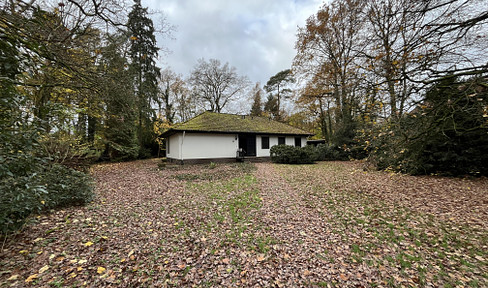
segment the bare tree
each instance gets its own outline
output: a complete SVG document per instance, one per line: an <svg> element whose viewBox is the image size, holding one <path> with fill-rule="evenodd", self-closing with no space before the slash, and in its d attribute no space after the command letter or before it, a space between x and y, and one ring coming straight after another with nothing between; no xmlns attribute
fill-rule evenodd
<svg viewBox="0 0 488 288"><path fill-rule="evenodd" d="M208 62L203 59L199 59L191 74L189 81L197 95L204 103L209 105L211 111L220 113L227 104L246 90L249 85L249 81L247 77L238 75L235 67L231 67L227 62L223 66L220 61L215 59L210 59Z"/></svg>
<svg viewBox="0 0 488 288"><path fill-rule="evenodd" d="M314 89L315 97L321 98L321 95L332 95L334 100L334 133L329 130L326 134L335 134L340 130L347 131L351 130L358 95L356 91L358 84L358 60L364 46L364 38L361 32L364 21L362 12L364 5L364 1L354 0L337 0L323 6L316 14L311 16L307 21L306 27L299 29L296 45L297 54L294 60L293 70L298 77L310 83L309 87L319 87L320 89Z"/></svg>

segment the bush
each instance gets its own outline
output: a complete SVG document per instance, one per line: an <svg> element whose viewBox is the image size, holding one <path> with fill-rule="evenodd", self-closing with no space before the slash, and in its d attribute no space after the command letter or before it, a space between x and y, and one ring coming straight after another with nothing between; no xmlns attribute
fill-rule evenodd
<svg viewBox="0 0 488 288"><path fill-rule="evenodd" d="M339 160L340 161L349 160L349 154L347 150L332 144L333 145L325 144L320 144L315 147L317 156L317 161L335 161Z"/></svg>
<svg viewBox="0 0 488 288"><path fill-rule="evenodd" d="M66 167L61 165L55 164L41 176L41 182L46 188L49 193L42 195L45 205L43 206L44 210L48 209L61 208L71 206L84 205L90 202L93 198L93 183L90 176L81 172Z"/></svg>
<svg viewBox="0 0 488 288"><path fill-rule="evenodd" d="M471 175L475 176L488 175L488 125L487 119L488 91L485 79L474 79L458 82L456 78L452 77L440 81L426 93L423 103L414 110L400 119L386 123L380 130L373 144L370 160L380 169L389 169L414 175L425 174L437 174L449 176L458 176Z"/></svg>
<svg viewBox="0 0 488 288"><path fill-rule="evenodd" d="M29 215L39 213L51 209L85 204L92 200L93 196L93 183L90 176L75 170L55 163L51 168L46 167L35 167L39 170L22 169L28 173L9 173L3 176L0 183L0 231L3 233L11 232L20 229ZM20 161L16 161L18 165Z"/></svg>
<svg viewBox="0 0 488 288"><path fill-rule="evenodd" d="M297 147L286 145L276 145L271 147L270 152L271 156L271 160L276 163L289 164L309 164L314 163L314 155L313 150L308 147Z"/></svg>

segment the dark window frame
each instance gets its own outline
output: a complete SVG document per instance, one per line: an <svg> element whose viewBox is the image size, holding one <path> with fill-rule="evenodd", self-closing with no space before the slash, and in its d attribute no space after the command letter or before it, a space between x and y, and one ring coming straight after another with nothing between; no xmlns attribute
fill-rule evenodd
<svg viewBox="0 0 488 288"><path fill-rule="evenodd" d="M265 150L270 149L270 145L269 138L271 137L267 136L261 136L261 149Z"/></svg>
<svg viewBox="0 0 488 288"><path fill-rule="evenodd" d="M278 145L286 145L286 137L279 136L278 139ZM282 140L282 143L280 143L281 141L279 140Z"/></svg>
<svg viewBox="0 0 488 288"><path fill-rule="evenodd" d="M295 137L295 147L301 147L302 145L302 141L301 137Z"/></svg>

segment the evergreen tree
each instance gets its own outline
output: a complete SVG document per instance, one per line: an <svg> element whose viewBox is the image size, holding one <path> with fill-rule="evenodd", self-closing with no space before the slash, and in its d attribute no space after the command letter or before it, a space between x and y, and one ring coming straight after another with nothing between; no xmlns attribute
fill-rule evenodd
<svg viewBox="0 0 488 288"><path fill-rule="evenodd" d="M256 83L256 86L254 87L252 91L253 99L253 104L250 113L251 116L261 116L263 112L262 105L262 101L261 96L263 92L261 88L259 83Z"/></svg>
<svg viewBox="0 0 488 288"><path fill-rule="evenodd" d="M271 94L269 94L265 103L264 104L264 113L265 111L268 115L273 117L274 118L279 120L279 110L277 102L277 99Z"/></svg>
<svg viewBox="0 0 488 288"><path fill-rule="evenodd" d="M135 108L137 101L133 88L133 79L129 71L124 68L127 66L127 60L118 50L125 42L123 36L119 35L111 39L111 43L104 49L101 68L107 73L103 76L102 84L106 106L106 128L104 132L106 142L105 146L104 157L113 160L128 160L137 158L139 151L139 146L137 138L136 115L137 117Z"/></svg>
<svg viewBox="0 0 488 288"><path fill-rule="evenodd" d="M148 148L157 147L153 131L154 111L151 107L151 103L157 101L158 95L158 79L160 74L160 70L155 63L159 49L156 45L155 31L152 20L148 16L147 8L142 8L140 0L135 0L130 13L127 26L130 34L130 46L129 55L131 60L130 69L134 79L134 83L135 93L137 97L138 119L138 133L139 143L141 147L140 156L144 157L148 155Z"/></svg>
<svg viewBox="0 0 488 288"><path fill-rule="evenodd" d="M280 118L281 101L282 97L288 97L293 91L286 86L293 82L294 84L295 80L290 69L287 69L279 72L275 75L270 78L264 88L266 92L271 93L276 90L275 97L276 95L276 107L277 105L276 112L276 118Z"/></svg>

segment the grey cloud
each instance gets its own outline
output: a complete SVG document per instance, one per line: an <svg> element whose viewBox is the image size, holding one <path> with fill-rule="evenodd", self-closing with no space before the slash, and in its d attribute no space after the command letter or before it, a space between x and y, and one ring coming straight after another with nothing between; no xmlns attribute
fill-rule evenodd
<svg viewBox="0 0 488 288"><path fill-rule="evenodd" d="M259 81L264 84L272 75L291 66L291 62L295 53L294 48L296 30L297 26L303 26L307 17L315 13L322 4L320 0L280 0L260 1L256 0L238 1L214 0L210 1L192 0L168 1L146 0L141 3L155 10L159 10L165 13L170 24L177 26L177 31L174 35L175 40L159 39L161 45L166 47L173 52L162 60L175 71L187 76L199 58L215 58L236 67L239 74L248 76L253 82Z"/></svg>

